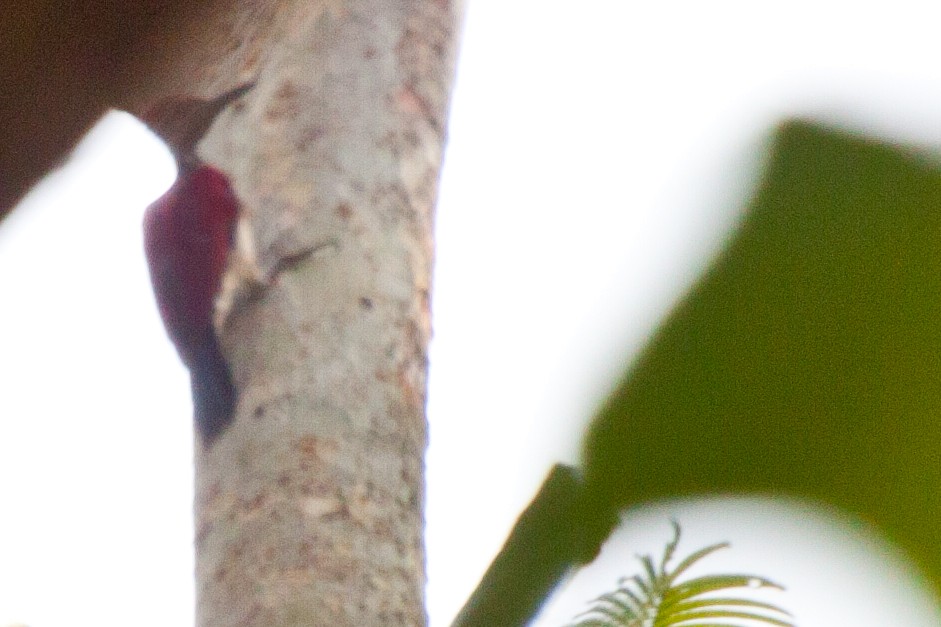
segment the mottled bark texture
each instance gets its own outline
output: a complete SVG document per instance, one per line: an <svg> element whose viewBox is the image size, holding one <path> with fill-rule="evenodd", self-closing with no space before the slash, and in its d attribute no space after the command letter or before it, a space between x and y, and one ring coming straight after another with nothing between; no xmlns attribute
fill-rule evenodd
<svg viewBox="0 0 941 627"><path fill-rule="evenodd" d="M198 627L353 625L423 625L422 456L427 438L424 413L434 199L444 137L461 3L447 0L211 0L202 2L90 0L68 3L25 2L0 28L0 52L12 52L0 66L0 214L111 105L140 114L165 97L216 95L245 81L257 80L250 94L221 114L199 149L204 159L228 174L239 197L255 254L242 264L252 279L228 277L235 299L218 328L239 394L235 423L211 445L197 450L197 623Z"/></svg>
<svg viewBox="0 0 941 627"><path fill-rule="evenodd" d="M423 625L422 458L426 440L424 412L432 250L431 231L437 176L442 154L456 24L454 7L442 2L371 0L326 6L308 5L294 13L281 43L258 63L259 82L237 113L222 117L203 147L205 158L229 170L252 227L257 285L243 284L221 334L240 397L234 425L197 458L197 532L198 624L202 626Z"/></svg>

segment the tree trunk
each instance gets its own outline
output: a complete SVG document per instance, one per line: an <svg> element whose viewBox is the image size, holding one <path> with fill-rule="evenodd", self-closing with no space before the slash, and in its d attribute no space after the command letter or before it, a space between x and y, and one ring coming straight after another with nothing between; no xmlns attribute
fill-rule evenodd
<svg viewBox="0 0 941 627"><path fill-rule="evenodd" d="M291 33L259 68L261 79L240 113L224 118L206 144L208 160L230 171L252 225L261 289L242 289L243 298L226 322L223 339L240 395L236 423L197 460L197 534L198 622L199 626L423 625L422 459L426 438L424 413L433 209L451 75L455 16L453 8L430 2L373 0L347 3L336 9L312 8L293 17Z"/></svg>

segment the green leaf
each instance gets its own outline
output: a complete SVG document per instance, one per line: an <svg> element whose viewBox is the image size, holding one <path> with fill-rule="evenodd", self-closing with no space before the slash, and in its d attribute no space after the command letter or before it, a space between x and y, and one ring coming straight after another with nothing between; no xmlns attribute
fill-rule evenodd
<svg viewBox="0 0 941 627"><path fill-rule="evenodd" d="M665 602L674 603L684 599L694 597L706 593L733 588L749 588L770 587L782 590L781 586L767 580L749 575L723 575L719 576L704 576L674 585L664 596Z"/></svg>
<svg viewBox="0 0 941 627"><path fill-rule="evenodd" d="M673 572L673 578L679 577L694 564L708 555L717 550L729 547L729 543L720 543L705 547L695 552L683 560L681 562Z"/></svg>
<svg viewBox="0 0 941 627"><path fill-rule="evenodd" d="M677 612L684 612L690 610L711 607L746 607L765 610L789 616L788 612L772 604L746 599L740 599L720 597L708 598L691 601L685 601L674 604L671 610ZM666 605L665 602L662 607Z"/></svg>
<svg viewBox="0 0 941 627"><path fill-rule="evenodd" d="M748 620L778 627L793 627L792 623L755 613L724 610L716 610L712 611L703 611L683 613L676 613L654 623L653 627L669 627L689 625L690 621L709 618L716 619L731 619Z"/></svg>
<svg viewBox="0 0 941 627"><path fill-rule="evenodd" d="M754 583L766 581L752 576L736 575L717 575L701 577L672 585L678 579L678 569L670 572L669 563L675 554L680 535L680 527L674 522L674 538L665 548L659 572L652 569L653 559L649 556L638 556L645 574L622 579L617 590L599 597L592 602L592 608L581 615L582 619L573 627L682 627L705 626L700 620L720 618L736 619L747 625L759 624L783 627L794 627L791 623L776 616L789 617L788 613L773 605L753 600L723 597L702 597L702 595L735 587L754 587ZM726 545L714 545L698 551L680 563L684 569L707 554ZM636 594L632 588L644 591L644 599ZM764 610L763 613L746 610Z"/></svg>
<svg viewBox="0 0 941 627"><path fill-rule="evenodd" d="M725 252L671 316L598 413L584 445L587 482L599 504L626 507L657 499L704 494L763 494L802 497L834 505L875 524L914 558L941 594L941 414L941 174L937 162L911 151L803 122L783 124L775 136L762 183L741 226Z"/></svg>

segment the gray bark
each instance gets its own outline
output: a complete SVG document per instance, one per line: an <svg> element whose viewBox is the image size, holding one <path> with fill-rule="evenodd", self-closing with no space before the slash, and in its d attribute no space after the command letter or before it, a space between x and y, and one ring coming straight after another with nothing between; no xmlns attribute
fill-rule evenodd
<svg viewBox="0 0 941 627"><path fill-rule="evenodd" d="M238 108L221 116L202 147L203 158L229 172L241 200L253 246L241 248L243 274L229 278L230 296L235 300L220 329L240 397L235 423L211 447L197 452L197 622L198 626L423 625L422 457L427 437L424 413L432 249L432 217L453 65L458 8L442 2L369 0L331 4L301 3L283 25L280 41L256 61L257 85Z"/></svg>

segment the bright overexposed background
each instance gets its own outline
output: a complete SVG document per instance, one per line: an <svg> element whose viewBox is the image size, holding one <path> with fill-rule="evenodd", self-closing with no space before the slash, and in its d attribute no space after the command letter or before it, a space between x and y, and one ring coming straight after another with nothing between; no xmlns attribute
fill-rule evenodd
<svg viewBox="0 0 941 627"><path fill-rule="evenodd" d="M774 124L786 115L810 115L893 139L941 148L941 48L937 35L941 9L928 0L872 4L835 0L664 2L470 1L438 209L427 472L428 610L433 627L447 625L500 546L512 522L555 461L576 462L583 424L612 381L724 241L757 174L759 149ZM171 184L174 172L167 153L130 116L114 113L93 130L67 165L47 178L0 228L0 624L22 622L34 627L184 626L192 623L192 453L188 377L165 336L154 306L141 248L142 210ZM538 624L561 625L622 576L637 573L636 553L661 552L674 517L684 526L680 554L728 539L734 546L703 563L703 571L755 573L788 587L761 597L793 610L801 627L937 626L941 613L899 555L868 536L858 523L796 503L704 500L697 503L669 503L633 512L596 564L567 583Z"/></svg>

